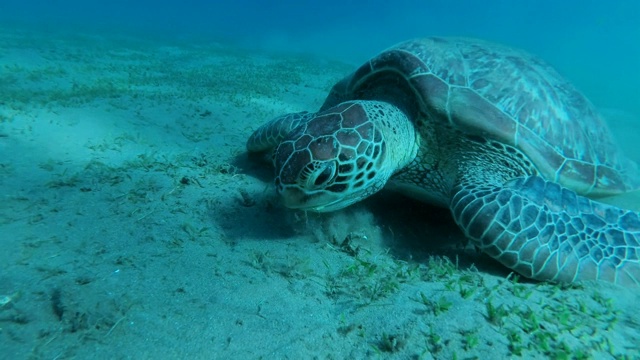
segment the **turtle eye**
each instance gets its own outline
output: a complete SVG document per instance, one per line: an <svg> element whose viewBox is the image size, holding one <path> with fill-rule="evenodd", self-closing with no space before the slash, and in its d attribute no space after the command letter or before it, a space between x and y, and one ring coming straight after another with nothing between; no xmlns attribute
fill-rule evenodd
<svg viewBox="0 0 640 360"><path fill-rule="evenodd" d="M311 167L304 170L302 174L302 181L306 186L308 188L315 188L315 189L324 187L334 180L337 174L337 168L334 162L327 162L320 164L315 164Z"/></svg>
<svg viewBox="0 0 640 360"><path fill-rule="evenodd" d="M328 164L318 175L315 179L314 181L314 185L317 186L321 186L329 182L333 177L335 173L335 166L332 165L334 164Z"/></svg>

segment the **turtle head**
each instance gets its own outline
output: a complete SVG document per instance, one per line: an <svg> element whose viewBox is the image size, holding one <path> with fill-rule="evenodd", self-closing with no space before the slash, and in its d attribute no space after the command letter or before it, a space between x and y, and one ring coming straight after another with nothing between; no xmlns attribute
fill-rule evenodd
<svg viewBox="0 0 640 360"><path fill-rule="evenodd" d="M276 189L284 201L286 207L321 212L333 211L346 207L371 195L382 189L393 173L410 162L404 157L415 157L415 152L402 146L399 136L406 136L406 143L415 143L415 133L411 124L407 118L398 108L386 103L370 101L349 101L320 112L291 131L279 145L274 154L274 163L276 170ZM399 131L397 124L401 123L403 128L410 129L410 133ZM406 156L400 156L403 151Z"/></svg>

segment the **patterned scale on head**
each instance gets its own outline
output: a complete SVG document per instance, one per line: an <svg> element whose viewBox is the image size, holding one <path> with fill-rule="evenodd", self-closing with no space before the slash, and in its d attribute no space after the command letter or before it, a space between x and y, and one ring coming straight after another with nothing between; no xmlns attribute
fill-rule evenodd
<svg viewBox="0 0 640 360"><path fill-rule="evenodd" d="M287 207L326 212L345 207L369 196L383 188L395 169L396 162L384 160L401 157L387 148L382 136L381 127L402 133L414 131L411 126L398 126L393 124L394 116L401 115L398 110L383 103L369 102L365 108L357 101L343 103L319 114L296 128L278 145L273 157L275 167L280 170L275 179L277 193L281 195Z"/></svg>

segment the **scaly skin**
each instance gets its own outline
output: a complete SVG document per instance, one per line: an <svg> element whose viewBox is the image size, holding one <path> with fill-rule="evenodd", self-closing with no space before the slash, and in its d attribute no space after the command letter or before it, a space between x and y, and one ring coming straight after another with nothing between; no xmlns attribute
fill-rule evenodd
<svg viewBox="0 0 640 360"><path fill-rule="evenodd" d="M366 107L360 106L360 102L346 102L317 114L303 113L290 114L275 119L254 132L247 144L248 151L264 151L277 146L273 156L274 166L279 169L275 180L276 189L287 207L322 212L333 211L363 199L382 189L395 170L408 164L409 160L414 158L417 151L418 141L412 124L400 119L406 117L396 108L383 102L368 102ZM410 140L413 146L387 149L383 139L383 134L393 143ZM384 119L380 118L379 113L387 114Z"/></svg>
<svg viewBox="0 0 640 360"><path fill-rule="evenodd" d="M455 186L452 190L451 210L457 223L477 247L503 264L528 278L558 282L573 282L581 280L602 280L626 286L640 286L640 220L637 213L594 201L578 195L573 191L537 176L515 178L498 187L475 182L471 178Z"/></svg>
<svg viewBox="0 0 640 360"><path fill-rule="evenodd" d="M604 122L588 99L543 61L522 51L477 40L437 38L426 38L404 42L384 51L335 84L318 113L289 114L273 120L256 131L246 144L249 152L271 152L276 170L276 189L287 207L313 211L331 211L343 208L374 194L388 184L416 198L450 209L458 225L477 247L518 273L533 279L562 282L585 280L602 280L636 287L640 282L640 217L637 213L596 202L593 198L639 189L639 176L618 150Z"/></svg>
<svg viewBox="0 0 640 360"><path fill-rule="evenodd" d="M421 165L431 149L420 147L410 120L391 105L374 102L360 101L345 103L317 114L307 113L291 114L275 119L256 131L247 144L248 149L266 151L275 147L274 162L277 171L276 186L287 207L315 211L333 211L350 205L379 191L390 180L408 188L441 189L440 196L448 199L453 216L460 227L478 248L521 275L538 280L569 282L581 280L602 280L628 286L638 286L640 282L640 222L638 214L593 201L555 183L543 179L515 156L496 147L452 135L445 146L451 155L439 164L439 170L426 169ZM434 184L438 179L454 179L448 182ZM388 126L390 115L395 126ZM382 112L389 116L374 116Z"/></svg>

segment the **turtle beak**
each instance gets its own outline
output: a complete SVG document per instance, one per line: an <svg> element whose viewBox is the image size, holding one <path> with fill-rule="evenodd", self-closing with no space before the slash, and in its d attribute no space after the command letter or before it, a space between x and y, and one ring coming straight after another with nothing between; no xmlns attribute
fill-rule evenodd
<svg viewBox="0 0 640 360"><path fill-rule="evenodd" d="M298 210L320 212L328 212L337 210L347 206L351 203L342 203L343 198L326 191L319 191L310 194L295 187L285 187L278 192L285 207Z"/></svg>

